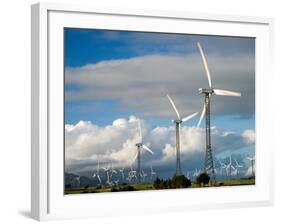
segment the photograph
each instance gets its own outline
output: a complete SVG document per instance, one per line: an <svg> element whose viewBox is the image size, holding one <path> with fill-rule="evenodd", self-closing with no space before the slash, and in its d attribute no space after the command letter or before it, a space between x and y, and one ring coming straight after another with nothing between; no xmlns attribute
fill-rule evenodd
<svg viewBox="0 0 281 224"><path fill-rule="evenodd" d="M120 192L171 189L183 189L187 191L192 188L199 188L203 191L210 187L222 188L246 185L255 185L255 63L255 37L207 35L190 33L169 33L123 30L89 29L64 27L64 125L64 195L75 194Z"/></svg>

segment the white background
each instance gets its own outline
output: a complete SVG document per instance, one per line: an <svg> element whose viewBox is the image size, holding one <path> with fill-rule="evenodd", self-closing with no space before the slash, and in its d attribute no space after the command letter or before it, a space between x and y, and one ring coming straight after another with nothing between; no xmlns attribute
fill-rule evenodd
<svg viewBox="0 0 281 224"><path fill-rule="evenodd" d="M0 223L31 223L36 222L29 218L30 200L30 4L37 1L7 0L1 2L0 13L0 103L0 172ZM227 1L223 0L202 1L174 0L170 1L146 0L94 0L80 0L79 4L94 4L98 6L138 9L150 9L200 12L275 17L275 45L274 52L276 60L275 72L276 78L275 84L276 92L273 96L276 101L276 110L271 112L276 118L276 122L269 131L273 133L273 140L278 138L277 123L281 124L281 119L276 116L281 114L280 107L281 103L277 96L281 71L277 66L281 56L280 49L281 31L281 16L280 7L277 0L258 1L242 0ZM171 214L161 214L133 217L126 217L104 218L97 220L82 220L64 221L59 223L122 223L151 223L155 222L168 223L182 222L187 223L195 222L200 223L235 223L240 222L244 223L265 222L276 223L281 221L280 215L281 207L280 193L281 185L280 176L278 170L281 170L281 163L277 164L277 158L281 158L281 154L276 143L275 145L275 206L269 207L199 211ZM68 1L57 0L57 2L78 2L74 0Z"/></svg>

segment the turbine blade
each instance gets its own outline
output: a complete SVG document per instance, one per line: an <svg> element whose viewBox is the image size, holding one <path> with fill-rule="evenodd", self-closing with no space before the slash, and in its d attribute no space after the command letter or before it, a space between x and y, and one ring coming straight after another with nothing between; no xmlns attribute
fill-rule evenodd
<svg viewBox="0 0 281 224"><path fill-rule="evenodd" d="M180 119L180 115L173 101L169 95L167 93L167 96L169 100L177 115L178 119Z"/></svg>
<svg viewBox="0 0 281 224"><path fill-rule="evenodd" d="M199 49L201 56L202 61L205 69L206 73L208 79L209 87L212 88L211 78L209 70L205 56L202 48L199 42L198 41L197 45Z"/></svg>
<svg viewBox="0 0 281 224"><path fill-rule="evenodd" d="M206 109L205 102L203 108L203 109L199 120L197 124L197 128L199 128L204 116L205 116Z"/></svg>
<svg viewBox="0 0 281 224"><path fill-rule="evenodd" d="M154 154L154 152L149 148L145 145L142 145L143 148L152 154Z"/></svg>
<svg viewBox="0 0 281 224"><path fill-rule="evenodd" d="M198 113L199 112L196 112L192 114L183 118L182 121L184 122L189 120L196 116Z"/></svg>
<svg viewBox="0 0 281 224"><path fill-rule="evenodd" d="M236 96L240 97L241 95L241 93L240 92L228 91L229 90L214 89L214 93L217 95L226 96Z"/></svg>
<svg viewBox="0 0 281 224"><path fill-rule="evenodd" d="M139 119L138 124L139 132L140 142L142 142L142 132L140 120Z"/></svg>

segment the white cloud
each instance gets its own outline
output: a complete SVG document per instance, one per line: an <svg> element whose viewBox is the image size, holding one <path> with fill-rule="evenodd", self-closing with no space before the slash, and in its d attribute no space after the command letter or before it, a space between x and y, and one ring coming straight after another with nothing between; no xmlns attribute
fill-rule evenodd
<svg viewBox="0 0 281 224"><path fill-rule="evenodd" d="M255 132L252 130L245 130L242 134L243 138L244 137L247 144L253 144L255 141Z"/></svg>
<svg viewBox="0 0 281 224"><path fill-rule="evenodd" d="M172 159L170 158L175 158L176 154L175 147L174 147L170 144L165 144L165 146L163 150L164 157L162 158L165 160Z"/></svg>
<svg viewBox="0 0 281 224"><path fill-rule="evenodd" d="M133 116L128 119L120 118L115 120L112 124L104 127L98 126L90 122L81 121L75 125L65 125L65 148L66 170L69 172L78 172L90 170L97 164L98 158L102 164L112 162L117 167L128 166L136 156L136 145L139 141L138 124L139 119ZM142 157L144 165L159 165L164 166L175 160L175 129L173 125L169 127L151 127L146 125L142 119L143 142L147 145L154 151L154 155L144 152ZM182 160L192 160L193 156L200 154L205 152L205 130L194 127L182 126L181 131L181 150ZM217 154L226 150L238 150L247 145L254 143L254 139L248 137L255 133L253 130L248 130L240 134L231 132L231 133L223 132L212 126L214 145Z"/></svg>

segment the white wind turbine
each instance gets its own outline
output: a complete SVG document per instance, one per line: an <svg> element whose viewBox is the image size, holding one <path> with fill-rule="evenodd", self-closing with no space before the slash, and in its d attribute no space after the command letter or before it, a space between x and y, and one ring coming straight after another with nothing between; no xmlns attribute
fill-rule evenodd
<svg viewBox="0 0 281 224"><path fill-rule="evenodd" d="M113 182L115 183L113 184L118 185L119 181L119 179L118 179Z"/></svg>
<svg viewBox="0 0 281 224"><path fill-rule="evenodd" d="M200 176L199 175L201 172L200 168L199 170L196 169L198 168L196 168L193 174L193 178L194 177Z"/></svg>
<svg viewBox="0 0 281 224"><path fill-rule="evenodd" d="M107 178L106 183L107 184L110 186L112 185L112 183L110 179L110 173L109 175L110 169L110 165L107 166L109 167L102 167L102 168L106 173Z"/></svg>
<svg viewBox="0 0 281 224"><path fill-rule="evenodd" d="M229 158L229 163L226 168L227 173L228 177L229 175L232 176L235 174L236 170L236 169L232 164L232 159L231 154Z"/></svg>
<svg viewBox="0 0 281 224"><path fill-rule="evenodd" d="M102 183L99 173L100 168L99 163L99 159L98 161L98 165L95 173L94 173L92 177L95 178L97 178L98 179L100 184L102 184Z"/></svg>
<svg viewBox="0 0 281 224"><path fill-rule="evenodd" d="M227 175L227 168L226 170L227 166L225 163L224 163L220 161L218 162L220 162L221 170L221 175L223 175L223 170L225 170L225 174Z"/></svg>
<svg viewBox="0 0 281 224"><path fill-rule="evenodd" d="M177 119L173 120L171 120L175 123L176 127L176 171L175 175L178 176L182 175L181 174L181 170L180 155L180 124L183 122L185 122L191 119L199 113L197 112L196 112L183 118L181 117L179 112L175 105L175 104L172 99L168 94L167 97L173 108L176 113L177 117Z"/></svg>
<svg viewBox="0 0 281 224"><path fill-rule="evenodd" d="M75 179L78 183L78 187L80 187L80 179L81 177L80 176L76 176Z"/></svg>
<svg viewBox="0 0 281 224"><path fill-rule="evenodd" d="M120 172L122 176L122 180L124 180L125 177L124 172L124 167L122 168L120 168L119 171Z"/></svg>
<svg viewBox="0 0 281 224"><path fill-rule="evenodd" d="M117 174L117 172L114 168L113 170L113 164L111 161L111 165L110 172L111 170L110 178L112 179L113 174Z"/></svg>
<svg viewBox="0 0 281 224"><path fill-rule="evenodd" d="M215 180L215 172L214 168L212 151L211 146L211 133L210 112L210 101L211 97L213 94L223 96L241 96L241 93L226 90L218 89L213 88L212 84L211 77L208 66L203 50L200 44L201 43L197 43L200 53L203 65L205 70L209 85L208 88L199 88L199 93L205 95L204 105L203 108L197 127L199 127L204 116L205 116L206 140L206 146L205 167L205 172L212 175L214 182Z"/></svg>
<svg viewBox="0 0 281 224"><path fill-rule="evenodd" d="M147 177L147 173L144 172L144 170L141 171L141 176L143 180L144 182L146 177Z"/></svg>
<svg viewBox="0 0 281 224"><path fill-rule="evenodd" d="M132 164L130 167L130 172L129 170L127 179L130 183L131 182L133 178L137 179L137 171L133 170Z"/></svg>
<svg viewBox="0 0 281 224"><path fill-rule="evenodd" d="M237 172L238 175L239 173L239 169L244 167L242 166L244 165L239 164L236 159L234 159L235 161L235 165Z"/></svg>
<svg viewBox="0 0 281 224"><path fill-rule="evenodd" d="M151 181L153 178L153 176L156 176L156 173L153 169L151 165L151 170L150 175Z"/></svg>
<svg viewBox="0 0 281 224"><path fill-rule="evenodd" d="M140 121L138 121L139 137L139 143L136 144L137 148L137 152L135 157L133 161L134 162L137 158L137 174L138 182L142 181L141 180L141 156L142 150L144 150L150 153L150 154L154 154L154 152L148 147L144 144L143 145L142 132Z"/></svg>
<svg viewBox="0 0 281 224"><path fill-rule="evenodd" d="M255 177L255 157L247 157L247 158L251 163L251 167L250 165L251 169L252 177Z"/></svg>

